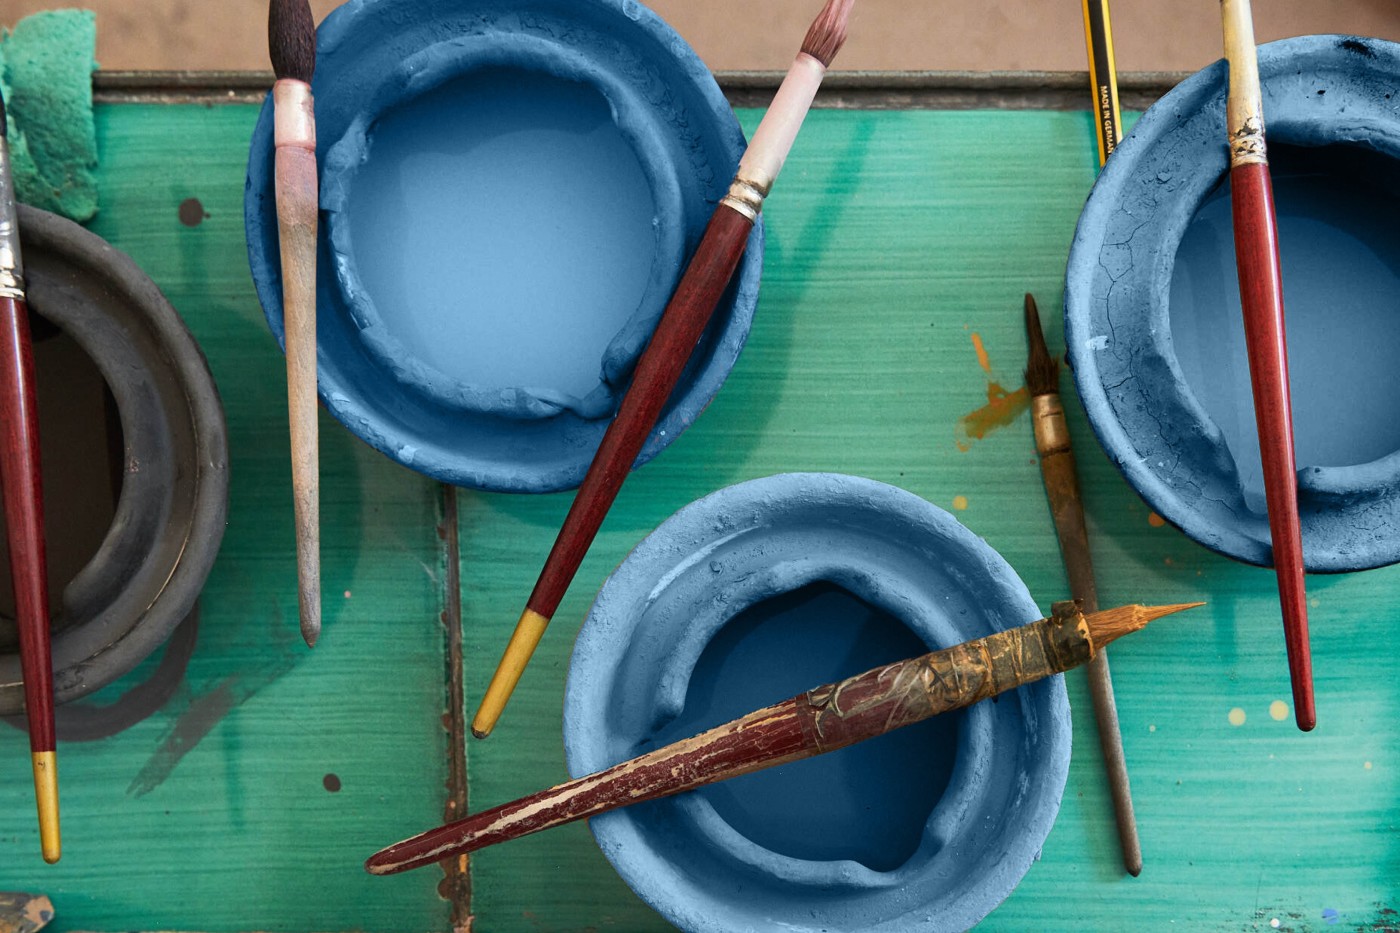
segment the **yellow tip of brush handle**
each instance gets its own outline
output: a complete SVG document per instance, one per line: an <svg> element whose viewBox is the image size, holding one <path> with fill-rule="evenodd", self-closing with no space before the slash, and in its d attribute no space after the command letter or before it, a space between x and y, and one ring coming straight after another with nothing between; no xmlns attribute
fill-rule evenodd
<svg viewBox="0 0 1400 933"><path fill-rule="evenodd" d="M56 863L61 858L61 847L57 779L56 753L52 751L32 753L33 772L38 814L42 857L49 864Z"/></svg>
<svg viewBox="0 0 1400 933"><path fill-rule="evenodd" d="M471 731L476 738L486 738L493 730L549 623L550 618L527 608L520 618L489 685L471 726Z"/></svg>

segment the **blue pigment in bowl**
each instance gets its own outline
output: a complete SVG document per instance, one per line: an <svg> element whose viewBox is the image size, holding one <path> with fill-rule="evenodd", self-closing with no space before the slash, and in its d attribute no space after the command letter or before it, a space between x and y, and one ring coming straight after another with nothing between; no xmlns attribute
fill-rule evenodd
<svg viewBox="0 0 1400 933"><path fill-rule="evenodd" d="M323 219L318 269L318 382L326 407L359 437L400 462L444 482L491 490L540 492L571 488L581 480L636 362L743 151L743 133L708 70L656 15L631 0L361 0L337 8L319 27L315 92ZM746 340L757 295L763 235L756 227L738 272L637 462L644 463L684 430L716 393ZM251 143L245 214L252 275L271 328L281 340L281 285L272 179L272 105L265 103Z"/></svg>
<svg viewBox="0 0 1400 933"><path fill-rule="evenodd" d="M819 685L1032 620L1041 615L1018 579L998 555L946 513L907 492L866 479L828 474L787 474L730 487L682 509L637 547L603 586L576 644L565 699L565 744L571 774L591 772ZM969 929L1006 897L1036 857L1057 811L1069 764L1069 719L1062 678L1056 677L952 715L942 716L830 754L593 818L590 824L602 850L629 885L670 922L687 931L948 931Z"/></svg>
<svg viewBox="0 0 1400 933"><path fill-rule="evenodd" d="M1271 551L1234 256L1224 119L1226 68L1220 62L1180 84L1147 112L1108 163L1083 212L1071 252L1066 289L1066 339L1080 394L1101 442L1128 479L1157 512L1198 541L1237 559L1268 565ZM1313 572L1363 569L1400 561L1400 303L1400 244L1392 221L1400 207L1400 47L1381 40L1312 35L1261 46L1260 67L1279 226L1305 566Z"/></svg>

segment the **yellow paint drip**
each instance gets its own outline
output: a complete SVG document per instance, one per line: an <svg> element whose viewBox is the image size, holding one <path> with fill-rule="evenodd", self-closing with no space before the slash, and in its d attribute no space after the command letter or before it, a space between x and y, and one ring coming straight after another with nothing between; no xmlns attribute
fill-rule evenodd
<svg viewBox="0 0 1400 933"><path fill-rule="evenodd" d="M1289 717L1289 707L1283 700L1275 700L1270 704L1269 711L1271 718L1277 721L1282 721Z"/></svg>
<svg viewBox="0 0 1400 933"><path fill-rule="evenodd" d="M1228 716L1228 720L1232 726L1242 726L1246 720L1246 712L1241 708L1237 707L1230 710Z"/></svg>
<svg viewBox="0 0 1400 933"><path fill-rule="evenodd" d="M967 509L969 503L967 497L962 495L956 495L951 502L954 510L962 511Z"/></svg>
<svg viewBox="0 0 1400 933"><path fill-rule="evenodd" d="M977 357L980 366L986 373L991 374L992 371L990 359L980 336L977 332L972 332L971 338Z"/></svg>

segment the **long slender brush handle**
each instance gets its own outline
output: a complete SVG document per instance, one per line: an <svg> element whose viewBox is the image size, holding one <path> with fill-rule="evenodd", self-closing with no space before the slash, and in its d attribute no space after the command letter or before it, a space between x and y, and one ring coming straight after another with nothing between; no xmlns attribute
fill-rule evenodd
<svg viewBox="0 0 1400 933"><path fill-rule="evenodd" d="M1298 516L1296 475L1277 224L1267 160L1261 93L1249 0L1222 0L1222 20L1230 82L1227 113L1231 166L1232 216L1241 299L1275 568L1278 581L1296 720L1299 729L1309 732L1316 724L1309 643L1300 520Z"/></svg>
<svg viewBox="0 0 1400 933"><path fill-rule="evenodd" d="M51 862L59 858L53 690L36 386L27 311L24 301L11 297L0 297L0 411L3 415L3 428L0 432L0 482L3 492L30 741L44 858Z"/></svg>
<svg viewBox="0 0 1400 933"><path fill-rule="evenodd" d="M1044 482L1072 594L1087 614L1098 610L1097 593L1077 471L1061 400L1057 393L1033 398L1033 417ZM1111 797L1124 865L1133 877L1141 873L1143 860L1107 652L1101 650L1085 667Z"/></svg>
<svg viewBox="0 0 1400 933"><path fill-rule="evenodd" d="M1297 486L1282 292L1271 184L1266 163L1250 163L1234 167L1231 172L1232 201L1236 253L1253 394L1265 484L1274 565L1278 583L1296 721L1299 729L1310 731L1316 723L1309 642L1301 531L1297 503Z"/></svg>
<svg viewBox="0 0 1400 933"><path fill-rule="evenodd" d="M301 632L308 645L314 644L321 629L319 526L319 490L316 352L316 262L318 219L318 182L310 89L304 82L284 78L274 86L276 115L275 190L279 227L289 414Z"/></svg>
<svg viewBox="0 0 1400 933"><path fill-rule="evenodd" d="M667 796L754 771L833 751L1085 663L1095 651L1089 621L1071 604L1061 604L1054 619L1044 619L946 649L878 668L833 684L829 684L596 773L459 820L392 846L367 859L366 869L375 874L396 873L631 804Z"/></svg>
<svg viewBox="0 0 1400 933"><path fill-rule="evenodd" d="M613 422L609 425L572 504L518 624L487 689L471 728L478 738L489 735L555 611L709 321L742 256L754 220L723 203L714 212L697 251L638 362L632 380Z"/></svg>

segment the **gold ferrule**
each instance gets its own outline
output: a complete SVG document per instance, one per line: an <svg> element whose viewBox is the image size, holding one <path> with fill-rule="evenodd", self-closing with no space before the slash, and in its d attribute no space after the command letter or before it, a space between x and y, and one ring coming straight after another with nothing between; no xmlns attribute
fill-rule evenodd
<svg viewBox="0 0 1400 933"><path fill-rule="evenodd" d="M0 297L24 299L23 267L20 244L16 202L8 143L4 138L0 138Z"/></svg>
<svg viewBox="0 0 1400 933"><path fill-rule="evenodd" d="M1032 419L1037 451L1041 457L1070 449L1070 440L1064 410L1059 396L1056 392L1050 394L1034 396L1032 400Z"/></svg>
<svg viewBox="0 0 1400 933"><path fill-rule="evenodd" d="M305 82L294 79L280 79L273 86L274 113L274 143L276 147L291 146L315 150L316 140L313 97L310 86Z"/></svg>
<svg viewBox="0 0 1400 933"><path fill-rule="evenodd" d="M722 198L720 203L727 205L747 218L752 222L756 222L762 208L764 200L771 189L772 181L754 181L740 175L735 177L726 195Z"/></svg>

